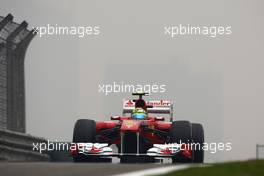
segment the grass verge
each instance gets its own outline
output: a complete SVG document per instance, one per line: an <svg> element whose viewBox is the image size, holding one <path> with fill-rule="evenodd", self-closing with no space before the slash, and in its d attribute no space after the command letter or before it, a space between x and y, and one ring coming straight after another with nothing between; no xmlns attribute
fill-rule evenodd
<svg viewBox="0 0 264 176"><path fill-rule="evenodd" d="M161 175L163 176L264 176L264 160L249 160L247 161L231 162L225 163L213 164L212 166L204 167L195 167L173 172L167 174Z"/></svg>

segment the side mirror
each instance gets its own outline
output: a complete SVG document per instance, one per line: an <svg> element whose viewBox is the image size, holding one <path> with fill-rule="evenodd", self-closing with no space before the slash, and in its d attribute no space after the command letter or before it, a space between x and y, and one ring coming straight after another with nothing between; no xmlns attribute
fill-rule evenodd
<svg viewBox="0 0 264 176"><path fill-rule="evenodd" d="M111 116L111 120L120 120L120 116Z"/></svg>

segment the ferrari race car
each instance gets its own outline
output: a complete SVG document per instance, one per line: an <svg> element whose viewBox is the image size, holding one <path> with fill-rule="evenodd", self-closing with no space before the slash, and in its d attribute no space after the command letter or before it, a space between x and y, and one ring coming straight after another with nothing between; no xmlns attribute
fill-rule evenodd
<svg viewBox="0 0 264 176"><path fill-rule="evenodd" d="M113 157L119 157L121 163L154 162L159 159L160 160L164 158L171 158L173 163L182 162L191 162L202 163L204 159L203 142L204 144L204 136L203 125L196 123L191 123L188 121L173 121L173 104L169 101L165 100L151 101L145 101L142 97L149 94L145 93L133 93L132 95L138 96L138 99L132 100L123 100L123 112L122 116L112 116L110 121L96 121L88 119L79 119L75 124L73 134L73 141L74 147L71 147L71 154L75 162L111 162ZM170 120L166 121L164 116L160 116L161 113L170 117ZM116 145L117 150L113 151L113 145ZM158 114L158 116L154 116L154 114Z"/></svg>

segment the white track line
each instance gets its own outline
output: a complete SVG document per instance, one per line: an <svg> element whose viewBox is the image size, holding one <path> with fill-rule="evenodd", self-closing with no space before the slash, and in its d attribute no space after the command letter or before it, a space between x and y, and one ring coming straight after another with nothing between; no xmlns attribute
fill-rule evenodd
<svg viewBox="0 0 264 176"><path fill-rule="evenodd" d="M187 168L192 167L195 165L185 164L181 164L183 165L178 165L163 167L153 168L140 171L136 171L123 174L118 174L113 176L141 176L156 175L165 174L172 171L181 170Z"/></svg>

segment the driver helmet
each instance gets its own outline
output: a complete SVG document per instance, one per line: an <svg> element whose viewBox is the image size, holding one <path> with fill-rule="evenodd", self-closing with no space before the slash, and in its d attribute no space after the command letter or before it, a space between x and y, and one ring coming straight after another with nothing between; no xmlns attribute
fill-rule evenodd
<svg viewBox="0 0 264 176"><path fill-rule="evenodd" d="M132 114L132 118L135 119L144 119L148 116L147 115L146 111L142 108L135 108L134 110L133 108Z"/></svg>

